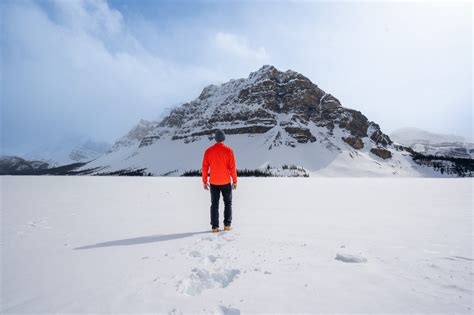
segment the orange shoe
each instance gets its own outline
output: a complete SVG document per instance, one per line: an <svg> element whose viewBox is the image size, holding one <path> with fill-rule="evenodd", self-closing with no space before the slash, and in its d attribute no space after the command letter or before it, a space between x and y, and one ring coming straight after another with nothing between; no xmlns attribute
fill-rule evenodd
<svg viewBox="0 0 474 315"><path fill-rule="evenodd" d="M219 232L220 230L218 227L216 228L212 228L212 232L215 233Z"/></svg>
<svg viewBox="0 0 474 315"><path fill-rule="evenodd" d="M230 226L224 226L224 231L228 231L232 230L232 227Z"/></svg>

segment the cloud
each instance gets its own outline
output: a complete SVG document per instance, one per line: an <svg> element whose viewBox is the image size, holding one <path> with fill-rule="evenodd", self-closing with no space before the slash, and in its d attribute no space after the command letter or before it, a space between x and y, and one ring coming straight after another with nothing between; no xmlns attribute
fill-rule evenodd
<svg viewBox="0 0 474 315"><path fill-rule="evenodd" d="M8 0L0 2L1 98L1 150L24 151L59 138L81 136L112 141L124 134L141 118L152 119L159 116L164 108L194 99L204 86L246 76L266 64L272 64L281 70L292 69L302 73L323 89L339 98L345 106L360 110L387 131L406 125L441 132L471 135L472 126L472 5L468 3L449 3L297 2L190 2L185 5L173 2L131 1L122 6L115 0L27 1Z"/></svg>
<svg viewBox="0 0 474 315"><path fill-rule="evenodd" d="M105 34L106 35L110 35L117 34L123 31L123 16L119 11L111 9L107 3L101 0L64 1L60 0L54 0L52 3L57 10L59 22L64 26L68 26L80 32L85 31L95 35Z"/></svg>
<svg viewBox="0 0 474 315"><path fill-rule="evenodd" d="M3 76L2 85L2 148L30 147L42 143L54 142L66 136L81 135L112 141L124 133L142 117L152 119L158 116L164 107L195 97L202 84L214 82L218 77L211 70L195 65L186 66L163 60L157 55L149 52L126 28L121 13L108 6L106 2L97 0L54 2L50 12L33 2L11 2L6 9L2 45L3 54L2 59Z"/></svg>
<svg viewBox="0 0 474 315"><path fill-rule="evenodd" d="M260 64L264 63L270 59L264 47L260 46L254 49L249 46L248 41L245 37L229 33L222 32L218 32L215 36L214 40L216 47L232 57L237 57L237 58L253 62L256 62Z"/></svg>
<svg viewBox="0 0 474 315"><path fill-rule="evenodd" d="M207 51L200 52L204 55L202 62L221 75L222 79L213 83L219 83L223 81L227 81L232 78L247 77L249 73L258 69L264 64L271 63L271 59L264 46L251 43L245 36L229 32L219 31L215 31L210 37L205 39L209 41L209 45L205 45Z"/></svg>

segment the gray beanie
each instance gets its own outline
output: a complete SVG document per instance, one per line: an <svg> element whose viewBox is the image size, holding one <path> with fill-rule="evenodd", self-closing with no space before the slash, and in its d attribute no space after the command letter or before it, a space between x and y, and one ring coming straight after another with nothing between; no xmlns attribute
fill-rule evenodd
<svg viewBox="0 0 474 315"><path fill-rule="evenodd" d="M216 130L215 134L215 138L216 142L223 142L225 139L225 135L223 131L219 129L217 130Z"/></svg>

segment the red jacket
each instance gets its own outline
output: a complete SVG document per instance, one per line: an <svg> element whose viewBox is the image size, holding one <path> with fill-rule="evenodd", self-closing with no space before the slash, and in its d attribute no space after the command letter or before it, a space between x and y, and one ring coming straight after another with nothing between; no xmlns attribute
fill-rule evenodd
<svg viewBox="0 0 474 315"><path fill-rule="evenodd" d="M229 184L232 177L232 183L237 183L237 178L235 162L233 150L222 142L217 142L205 151L202 164L202 180L204 184L208 184L208 172L210 167L210 177L209 182L210 184L219 185Z"/></svg>

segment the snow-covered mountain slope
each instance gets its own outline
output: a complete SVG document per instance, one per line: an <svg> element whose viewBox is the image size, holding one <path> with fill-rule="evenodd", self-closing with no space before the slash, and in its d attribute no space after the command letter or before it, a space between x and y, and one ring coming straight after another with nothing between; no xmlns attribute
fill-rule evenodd
<svg viewBox="0 0 474 315"><path fill-rule="evenodd" d="M32 177L0 177L2 192L2 298L0 314L200 314L318 314L322 313L395 314L472 314L473 300L472 179L382 178L241 178L239 188L233 192L233 231L209 234L209 193L203 190L199 178L133 177Z"/></svg>
<svg viewBox="0 0 474 315"><path fill-rule="evenodd" d="M79 162L89 161L97 158L101 156L107 152L111 149L111 145L106 142L98 142L89 140L76 147L71 151L69 155L69 159L74 163Z"/></svg>
<svg viewBox="0 0 474 315"><path fill-rule="evenodd" d="M38 170L43 170L48 168L51 166L47 162L34 160L26 160L22 158L16 156L12 156L2 155L0 158L0 175L14 174L18 173L31 171Z"/></svg>
<svg viewBox="0 0 474 315"><path fill-rule="evenodd" d="M335 97L325 92L303 75L290 70L282 72L271 66L264 66L244 79L232 80L219 86L213 85L206 87L198 98L174 109L160 121L142 121L127 135L116 142L111 152L83 167L94 173L105 173L129 169L142 169L154 175L180 175L187 170L200 168L202 156L205 149L213 143L212 134L218 127L227 133L226 143L234 149L238 169L252 169L269 167L279 172L284 165L296 165L305 168L311 176L435 176L440 175L429 167L420 166L412 160L409 153L399 146L393 146L390 137L383 133L377 124L369 120L359 111L343 107Z"/></svg>
<svg viewBox="0 0 474 315"><path fill-rule="evenodd" d="M111 145L102 141L94 141L89 139L77 138L67 139L46 145L42 145L31 151L23 155L24 158L30 160L39 160L47 162L51 166L57 166L70 164L80 162L86 162L97 158L103 155L111 149Z"/></svg>
<svg viewBox="0 0 474 315"><path fill-rule="evenodd" d="M438 134L415 128L403 128L392 132L390 136L392 140L401 144L411 147L415 151L427 155L441 156L465 158L474 158L474 143L460 136L450 135Z"/></svg>

